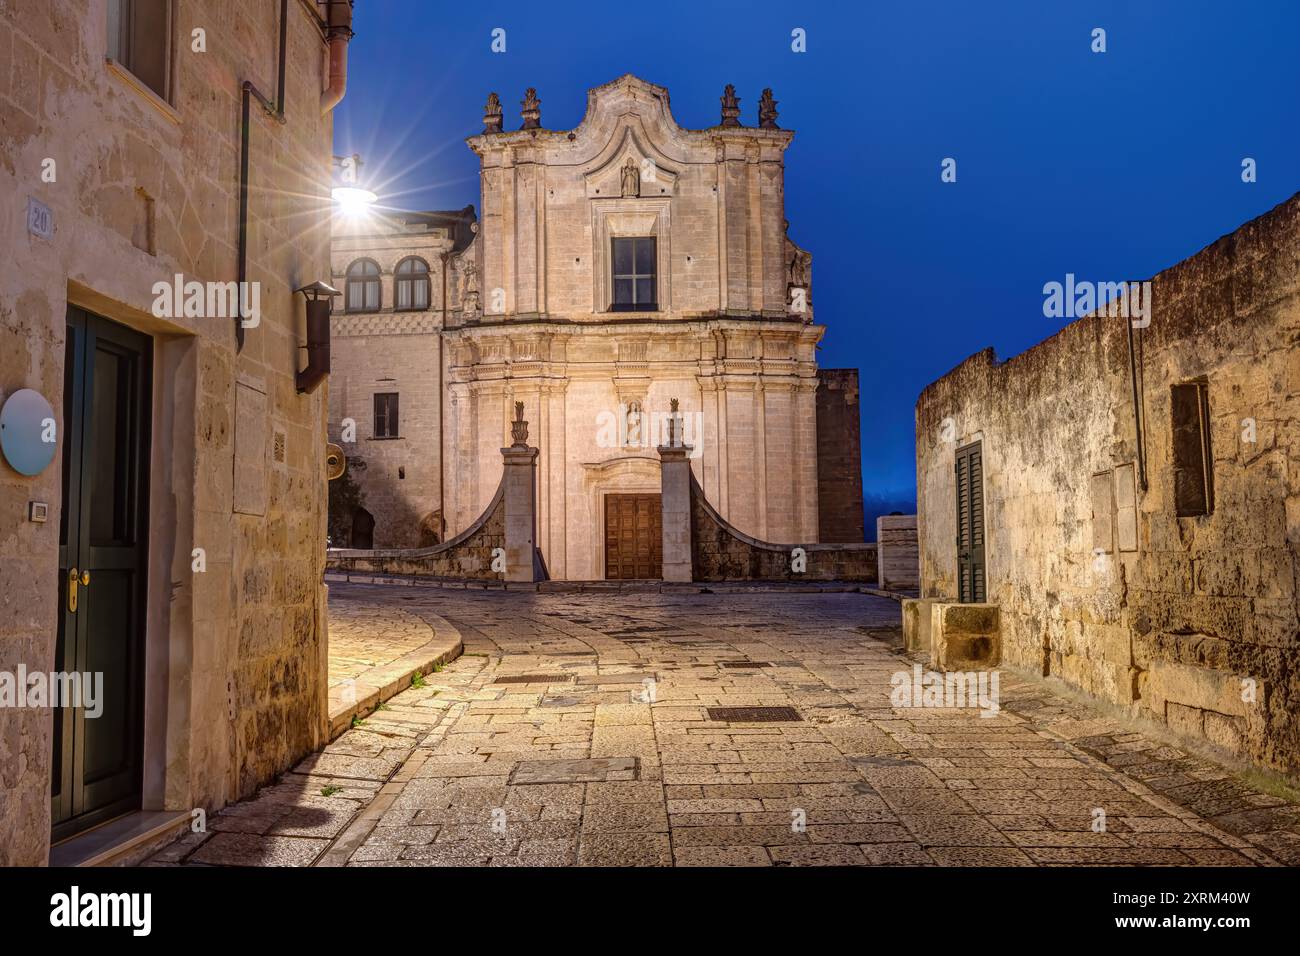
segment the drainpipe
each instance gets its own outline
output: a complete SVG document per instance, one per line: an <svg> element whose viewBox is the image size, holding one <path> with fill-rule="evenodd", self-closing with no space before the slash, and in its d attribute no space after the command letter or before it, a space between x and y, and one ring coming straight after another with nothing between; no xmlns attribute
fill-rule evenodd
<svg viewBox="0 0 1300 956"><path fill-rule="evenodd" d="M437 357L439 400L438 404L439 432L439 506L440 524L438 531L440 543L445 542L446 536L447 520L445 510L445 456L446 442L444 430L444 409L446 397L443 367L443 341L447 326L448 307L447 296L447 281L449 252L443 252L441 256L441 285L442 321L438 336L438 353Z"/></svg>
<svg viewBox="0 0 1300 956"><path fill-rule="evenodd" d="M1137 462L1140 488L1144 493L1148 488L1142 407L1135 345L1134 325L1131 316L1124 316L1127 327L1128 355L1129 361ZM1150 303L1146 304L1150 309Z"/></svg>
<svg viewBox="0 0 1300 956"><path fill-rule="evenodd" d="M321 96L321 114L329 113L344 97L347 80L347 58L348 44L352 36L353 0L327 0L327 36L329 47L329 85Z"/></svg>
<svg viewBox="0 0 1300 956"><path fill-rule="evenodd" d="M243 314L244 310L244 293L247 277L247 219L248 215L251 108L251 99L256 98L263 111L281 125L285 124L285 84L287 13L288 0L280 0L277 82L277 97L274 102L260 92L250 80L242 83L240 180L239 185L238 262L238 293L239 307L235 316L237 351L242 351L244 340Z"/></svg>
<svg viewBox="0 0 1300 956"><path fill-rule="evenodd" d="M285 125L285 94L287 19L288 0L280 0L277 77L277 95L274 101L260 92L251 81L244 81L242 85L238 244L238 286L239 308L235 317L237 350L241 352L244 342L244 328L242 322L244 307L243 295L247 277L248 240L247 231L249 188L251 105L254 98L265 114L281 125ZM328 0L328 14L325 26L330 51L329 66L329 85L321 97L322 114L328 113L342 100L346 86L347 44L353 34L351 29L353 0Z"/></svg>

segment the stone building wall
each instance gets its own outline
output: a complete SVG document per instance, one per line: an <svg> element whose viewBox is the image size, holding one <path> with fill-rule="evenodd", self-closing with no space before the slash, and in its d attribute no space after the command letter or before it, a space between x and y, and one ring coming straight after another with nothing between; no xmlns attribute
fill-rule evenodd
<svg viewBox="0 0 1300 956"><path fill-rule="evenodd" d="M1000 605L1004 661L1046 674L1268 767L1295 772L1300 765L1300 642L1296 592L1300 587L1300 195L1152 279L1150 326L1134 330L1148 487L1142 488L1125 317L1095 316L1079 320L1025 353L999 364L990 349L973 356L920 394L916 422L922 597L956 597L954 451L978 439L984 450L988 599ZM1208 516L1176 517L1171 387L1199 380L1207 383L1214 506Z"/></svg>
<svg viewBox="0 0 1300 956"><path fill-rule="evenodd" d="M862 488L858 369L819 369L816 396L817 426L817 472L819 541L827 542L859 543L865 540L864 506Z"/></svg>
<svg viewBox="0 0 1300 956"><path fill-rule="evenodd" d="M841 405L819 422L816 348L825 330L812 320L810 256L785 234L783 158L793 132L751 124L688 131L676 125L665 89L628 75L590 91L586 118L573 130L488 130L467 140L482 162L482 221L469 231L473 213L405 213L336 225L333 252L334 284L346 290L348 264L369 257L382 271L381 308L336 316L329 435L367 466L354 472L380 548L420 547L445 514L444 535L455 535L478 517L496 490L515 402L523 401L540 457L538 468L538 546L553 579L599 579L605 574L604 496L659 491L655 448L672 399L680 399L694 474L720 513L743 532L772 540L819 540L819 446L829 458L834 540L863 540L855 372L837 372ZM658 301L653 311L611 311L610 243L627 235L655 237ZM393 269L412 254L427 260L434 275L429 309L418 312L394 312ZM400 394L401 436L395 440L373 438L373 395L387 390ZM344 418L357 422L356 445L341 441ZM449 268L444 303L439 269L443 258ZM629 164L637 170L637 183L624 182Z"/></svg>
<svg viewBox="0 0 1300 956"><path fill-rule="evenodd" d="M812 322L808 257L785 233L783 157L793 135L786 129L757 127L751 99L744 125L683 130L671 116L667 90L629 75L589 91L586 117L573 131L539 128L486 131L467 140L481 160L481 230L456 263L446 340L448 386L444 445L455 482L445 489L451 531L474 519L494 490L514 401L524 401L540 453L538 485L539 546L553 579L594 579L604 575L604 495L658 491L658 472L649 427L638 441L608 440L609 424L636 404L646 416L663 416L678 397L695 452L691 468L721 512L739 527L762 537L817 537L816 412L816 345L825 330ZM611 241L628 236L655 237L658 308L636 312L611 312ZM795 285L804 293L798 310L791 295ZM636 183L624 182L629 165L637 171Z"/></svg>
<svg viewBox="0 0 1300 956"><path fill-rule="evenodd" d="M262 0L179 0L173 6L170 85L160 97L107 57L107 17L105 0L16 0L0 6L0 294L0 398L26 386L49 398L63 430L64 345L69 304L152 336L152 426L144 692L144 809L214 808L247 793L312 750L324 737L326 652L323 587L325 392L296 393L304 308L292 289L328 276L330 116L321 111L326 46L315 3L288 3L286 122L281 126L254 106L250 133L249 279L261 283L261 316L237 354L233 317L154 316L154 283L174 279L229 282L236 278L241 83L246 79L275 95L280 5ZM62 454L40 475L27 479L0 463L0 669L52 669L60 609L59 548ZM51 827L51 712L0 709L0 864L41 864L47 859ZM27 229L29 197L52 211L53 237L39 238ZM51 516L43 525L26 520L29 501L48 502ZM206 29L206 53L191 50L195 28ZM204 549L206 571L192 571L194 548Z"/></svg>
<svg viewBox="0 0 1300 956"><path fill-rule="evenodd" d="M483 515L455 538L435 547L417 549L331 550L327 557L327 569L333 572L366 574L407 575L448 579L503 580L503 573L492 570L493 552L505 548L505 509L503 485L499 485L497 492Z"/></svg>
<svg viewBox="0 0 1300 956"><path fill-rule="evenodd" d="M353 468L352 477L360 487L364 507L374 518L373 546L377 548L422 548L447 539L449 529L443 518L444 463L442 441L444 375L440 337L443 326L445 257L459 250L472 237L473 207L453 213L408 213L336 219L331 250L334 286L346 294L332 322L332 341L329 426L330 437L351 458L365 461L365 470ZM408 257L416 257L428 266L429 297L426 309L400 310L396 306L394 269ZM379 310L347 310L347 269L361 258L375 262L382 271ZM375 435L374 394L398 394L399 437L386 439ZM352 442L344 437L344 419L353 421ZM346 548L350 541L334 542Z"/></svg>
<svg viewBox="0 0 1300 956"><path fill-rule="evenodd" d="M876 540L878 552L878 583L881 588L902 591L915 591L919 586L919 559L916 515L895 515L880 515L876 520Z"/></svg>

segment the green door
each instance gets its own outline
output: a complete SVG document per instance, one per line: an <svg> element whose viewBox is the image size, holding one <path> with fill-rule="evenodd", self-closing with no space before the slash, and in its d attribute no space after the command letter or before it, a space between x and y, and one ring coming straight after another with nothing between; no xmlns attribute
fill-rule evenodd
<svg viewBox="0 0 1300 956"><path fill-rule="evenodd" d="M52 834L56 841L140 806L142 783L143 651L148 495L151 347L148 337L70 306L66 341L63 437L63 504L60 517L59 626L55 670L88 677L99 698L55 708L52 772Z"/></svg>
<svg viewBox="0 0 1300 956"><path fill-rule="evenodd" d="M982 444L977 442L957 450L955 458L957 533L956 539L959 601L963 603L977 603L986 601L984 511L982 461Z"/></svg>

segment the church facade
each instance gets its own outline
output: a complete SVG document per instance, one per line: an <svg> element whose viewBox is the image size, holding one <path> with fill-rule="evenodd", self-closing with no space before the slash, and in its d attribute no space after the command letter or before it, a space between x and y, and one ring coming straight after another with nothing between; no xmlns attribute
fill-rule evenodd
<svg viewBox="0 0 1300 956"><path fill-rule="evenodd" d="M856 450L858 388L855 370L818 371L815 348L826 330L814 320L810 254L789 238L784 205L784 156L794 134L779 127L771 91L763 91L756 127L741 125L738 98L728 86L718 127L685 130L672 118L667 90L628 75L589 92L586 116L573 131L543 128L539 98L529 89L522 104L522 128L506 132L497 95L489 96L483 132L467 140L481 162L481 211L379 216L335 230L332 271L345 297L335 320L330 435L348 454L350 490L333 544L345 547L421 547L445 540L474 523L496 493L516 402L521 402L537 449L537 547L551 579L588 580L647 574L628 554L643 554L659 523L659 445L671 400L678 398L694 476L711 505L738 530L761 540L793 544L862 540L861 479L857 457L837 453L830 422Z"/></svg>

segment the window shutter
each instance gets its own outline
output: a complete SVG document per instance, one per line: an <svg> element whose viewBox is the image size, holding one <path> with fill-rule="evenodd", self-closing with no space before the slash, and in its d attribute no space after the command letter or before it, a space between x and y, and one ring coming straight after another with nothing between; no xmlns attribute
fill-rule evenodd
<svg viewBox="0 0 1300 956"><path fill-rule="evenodd" d="M1171 415L1174 489L1176 516L1183 517L1206 515L1212 511L1212 477L1208 425L1208 398L1206 384L1201 382L1172 385L1171 400Z"/></svg>

